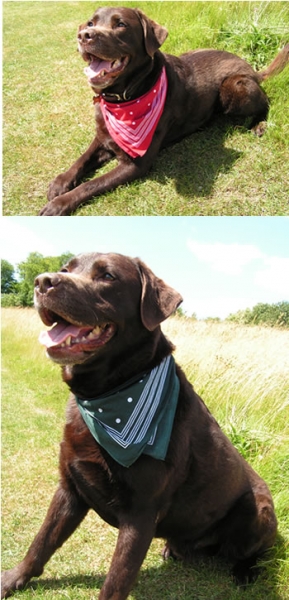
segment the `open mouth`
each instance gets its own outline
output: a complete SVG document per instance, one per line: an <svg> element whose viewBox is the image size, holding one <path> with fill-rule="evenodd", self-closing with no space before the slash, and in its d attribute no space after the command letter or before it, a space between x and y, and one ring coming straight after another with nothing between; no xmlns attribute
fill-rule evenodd
<svg viewBox="0 0 289 600"><path fill-rule="evenodd" d="M49 311L45 311L45 315L40 313L40 315L45 324L49 325L53 324L51 329L40 333L39 342L46 347L48 354L53 359L69 359L69 362L80 355L84 358L90 353L103 346L112 338L116 331L116 326L112 323L104 323L94 326L76 325Z"/></svg>
<svg viewBox="0 0 289 600"><path fill-rule="evenodd" d="M84 69L84 72L88 78L89 83L92 85L99 85L106 84L112 78L116 77L123 72L129 61L129 57L125 56L111 61L96 57L88 54L84 56L89 62L89 66Z"/></svg>

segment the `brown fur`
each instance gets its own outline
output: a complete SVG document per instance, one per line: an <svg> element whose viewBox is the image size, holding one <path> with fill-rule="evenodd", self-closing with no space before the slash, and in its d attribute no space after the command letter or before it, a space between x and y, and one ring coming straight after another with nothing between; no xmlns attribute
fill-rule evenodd
<svg viewBox="0 0 289 600"><path fill-rule="evenodd" d="M167 30L147 17L138 9L104 7L97 10L89 22L79 27L79 49L84 59L95 56L112 61L125 55L128 62L118 75L114 75L109 82L94 84L93 88L96 94L106 94L106 102L122 102L127 99L136 99L152 88L165 64L168 81L168 90L165 107L151 144L144 156L134 159L127 154L113 141L106 128L99 104L96 104L96 136L87 150L66 173L58 175L51 183L48 192L48 202L40 214L46 216L69 215L81 204L118 186L132 181L145 175L153 164L157 155L162 148L191 134L205 124L219 110L234 116L251 117L251 127L257 135L262 135L265 126L259 126L259 122L266 120L269 104L267 97L258 84L265 79L281 71L288 62L289 44L285 46L267 69L258 73L246 62L234 54L217 50L198 50L188 52L179 57L159 52L159 48L166 39ZM104 175L84 183L79 183L87 175L115 157L119 163L116 167Z"/></svg>
<svg viewBox="0 0 289 600"><path fill-rule="evenodd" d="M46 324L64 320L79 326L100 326L106 341L103 345L93 350L84 342L73 347L53 347L47 351L52 359L62 365L63 377L71 391L60 454L60 481L43 524L23 561L2 576L2 597L7 597L15 590L24 587L32 577L39 576L50 557L74 531L91 507L110 525L119 528L119 535L109 571L99 596L99 600L125 600L129 594L153 537L166 538L164 557L188 558L198 551L213 548L235 563L234 573L240 583L252 579L257 557L274 543L276 531L276 519L271 495L265 483L234 448L178 366L177 373L180 383L178 405L167 455L164 461L156 460L144 454L128 468L121 466L95 441L84 423L76 404L74 394L84 398L94 398L111 390L138 374L154 367L173 351L173 346L162 333L160 323L175 311L182 299L180 295L152 273L142 261L115 254L85 254L73 259L61 272L41 274L35 281L35 299L39 314Z"/></svg>

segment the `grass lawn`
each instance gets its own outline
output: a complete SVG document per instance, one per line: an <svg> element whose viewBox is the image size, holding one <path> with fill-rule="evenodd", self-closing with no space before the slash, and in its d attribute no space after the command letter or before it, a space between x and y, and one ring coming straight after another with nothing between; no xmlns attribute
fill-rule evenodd
<svg viewBox="0 0 289 600"><path fill-rule="evenodd" d="M76 51L76 26L89 18L96 6L108 3L50 1L40 2L4 1L3 6L4 42L3 95L4 117L4 161L3 170L4 184L3 215L36 215L45 203L48 184L58 173L65 171L86 148L94 136L94 114L91 91L83 73L84 63ZM289 106L288 94L289 72L288 66L284 72L263 84L271 103L267 132L262 139L257 139L243 127L235 127L221 119L169 149L164 150L158 158L151 172L141 181L122 187L79 208L76 215L237 215L289 215L289 178L288 174ZM280 49L289 39L289 2L165 2L123 2L124 5L141 8L149 16L168 28L169 36L163 47L164 51L175 54L199 47L213 47L237 53L259 69L270 63Z"/></svg>
<svg viewBox="0 0 289 600"><path fill-rule="evenodd" d="M256 582L245 593L234 586L228 565L215 559L199 560L188 566L170 561L163 563L160 554L163 542L154 539L129 600L289 600L289 452L289 407L288 403L289 341L288 332L275 329L237 326L223 323L205 323L175 317L167 321L162 328L177 346L176 357L195 387L239 450L268 483L272 491L279 523L279 531L277 543L264 560L264 569ZM3 309L3 464L2 487L3 550L2 555L3 568L11 568L21 559L42 522L57 481L58 448L61 436L66 400L69 392L61 380L59 367L48 360L37 341L39 331L43 328L36 313L31 309ZM26 600L62 599L95 600L109 566L118 533L91 512L77 531L52 558L40 579L33 582L21 593L16 593L15 598Z"/></svg>

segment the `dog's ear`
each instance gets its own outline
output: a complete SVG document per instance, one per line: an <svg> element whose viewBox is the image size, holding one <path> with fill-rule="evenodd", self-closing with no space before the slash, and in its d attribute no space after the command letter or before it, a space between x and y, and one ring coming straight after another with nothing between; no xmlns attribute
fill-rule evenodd
<svg viewBox="0 0 289 600"><path fill-rule="evenodd" d="M163 27L157 23L150 19L139 9L135 9L138 16L141 22L143 28L145 45L146 50L148 55L152 57L158 48L163 44L166 39L168 35L168 31Z"/></svg>
<svg viewBox="0 0 289 600"><path fill-rule="evenodd" d="M147 329L151 331L155 329L158 325L176 311L179 305L183 300L181 295L162 280L155 276L153 272L140 260L136 258L136 262L139 270L142 286L141 306L140 307L141 318L142 322Z"/></svg>

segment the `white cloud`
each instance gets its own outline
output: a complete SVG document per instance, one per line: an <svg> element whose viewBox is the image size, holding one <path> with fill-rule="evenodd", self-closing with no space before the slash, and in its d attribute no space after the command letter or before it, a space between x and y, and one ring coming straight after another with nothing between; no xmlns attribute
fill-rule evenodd
<svg viewBox="0 0 289 600"><path fill-rule="evenodd" d="M226 318L230 314L247 308L251 308L257 303L254 299L247 297L239 297L227 295L216 295L216 296L199 299L198 297L184 302L182 306L185 312L189 315L195 313L199 319L209 317L218 317L222 319Z"/></svg>
<svg viewBox="0 0 289 600"><path fill-rule="evenodd" d="M216 271L225 273L231 275L237 275L241 273L244 266L256 259L264 258L264 254L256 246L249 244L230 244L216 243L210 244L202 243L192 240L188 240L188 246L192 253L201 261L208 263Z"/></svg>
<svg viewBox="0 0 289 600"><path fill-rule="evenodd" d="M289 300L289 258L285 257L265 257L264 262L264 267L256 272L255 279L255 284L259 286L279 295L281 294L283 300Z"/></svg>

